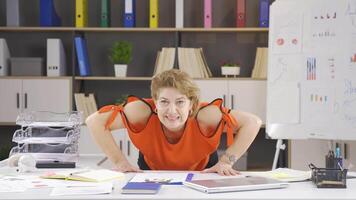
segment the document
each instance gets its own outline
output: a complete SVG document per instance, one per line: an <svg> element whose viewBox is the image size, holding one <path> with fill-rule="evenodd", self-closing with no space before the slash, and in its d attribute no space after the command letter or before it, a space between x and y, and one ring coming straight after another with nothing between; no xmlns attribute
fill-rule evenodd
<svg viewBox="0 0 356 200"><path fill-rule="evenodd" d="M98 183L94 185L82 186L69 186L57 187L53 189L50 195L51 196L60 196L79 195L86 195L105 194L109 194L112 192L113 188L113 183L111 182L107 182L103 183Z"/></svg>
<svg viewBox="0 0 356 200"><path fill-rule="evenodd" d="M257 176L261 177L270 178L276 179L285 182L293 182L309 180L311 177L311 171L307 171L295 170L287 168L279 168L271 171L259 172L241 172L243 175L248 176Z"/></svg>
<svg viewBox="0 0 356 200"><path fill-rule="evenodd" d="M80 170L74 170L60 171L56 172L54 171L45 173L44 175L40 176L41 178L56 179L76 180L78 181L99 182L117 179L124 179L125 175L124 173L116 171L104 169L82 169Z"/></svg>

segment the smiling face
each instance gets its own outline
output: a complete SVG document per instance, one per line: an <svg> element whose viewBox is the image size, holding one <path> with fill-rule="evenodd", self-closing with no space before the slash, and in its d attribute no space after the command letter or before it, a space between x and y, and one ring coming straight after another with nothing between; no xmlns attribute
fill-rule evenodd
<svg viewBox="0 0 356 200"><path fill-rule="evenodd" d="M157 114L159 119L164 126L166 128L171 131L175 132L180 131L183 129L188 118L191 110L192 109L192 105L191 101L187 97L187 96L179 92L177 89L169 87L170 88L161 88L159 92L157 100L155 102L157 110Z"/></svg>

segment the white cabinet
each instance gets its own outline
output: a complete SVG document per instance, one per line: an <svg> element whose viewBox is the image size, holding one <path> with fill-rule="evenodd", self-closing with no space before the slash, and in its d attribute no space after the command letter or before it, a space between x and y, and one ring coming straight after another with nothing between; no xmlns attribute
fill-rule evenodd
<svg viewBox="0 0 356 200"><path fill-rule="evenodd" d="M13 122L15 121L17 116L20 112L22 108L22 97L21 99L22 91L22 81L19 79L0 79L0 97L1 101L0 106L0 122Z"/></svg>
<svg viewBox="0 0 356 200"><path fill-rule="evenodd" d="M132 165L138 167L137 163L139 151L138 150L132 143L129 137L126 129L122 129L120 130L116 130L112 132L112 135L116 142L119 148L123 153L130 163ZM99 147L93 140L87 127L88 126L82 126L81 129L81 135L79 141L79 153L81 156L90 155L96 155L94 156L100 155L105 156L102 151ZM105 166L114 166L108 161L106 161Z"/></svg>
<svg viewBox="0 0 356 200"><path fill-rule="evenodd" d="M290 160L289 167L293 169L302 170L310 170L308 166L311 163L318 167L325 167L325 157L329 150L329 142L331 141L319 139L309 139L307 140L290 140L290 154L289 152ZM351 163L355 163L356 159L356 141L337 141L339 144L341 152L341 157L345 158L343 163L344 167L349 168Z"/></svg>
<svg viewBox="0 0 356 200"><path fill-rule="evenodd" d="M122 130L113 131L112 133L120 149L126 157L132 166L134 166L138 167L137 160L138 162L139 151L133 144L130 139L126 129L122 129Z"/></svg>
<svg viewBox="0 0 356 200"><path fill-rule="evenodd" d="M262 119L264 124L266 120L266 80L252 80L248 79L244 80L197 80L195 81L201 90L201 101L211 101L217 98L224 98L225 106L232 109L237 109L248 112L252 113L258 116Z"/></svg>
<svg viewBox="0 0 356 200"><path fill-rule="evenodd" d="M71 78L60 78L58 79L0 79L0 93L1 97L0 114L0 122L10 123L14 123L18 114L22 111L49 111L61 113L71 111L72 106L71 99Z"/></svg>

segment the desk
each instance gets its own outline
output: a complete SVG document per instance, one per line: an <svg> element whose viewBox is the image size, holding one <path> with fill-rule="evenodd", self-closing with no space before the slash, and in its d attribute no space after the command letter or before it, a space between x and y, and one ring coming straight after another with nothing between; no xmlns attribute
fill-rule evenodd
<svg viewBox="0 0 356 200"><path fill-rule="evenodd" d="M282 189L238 192L211 194L207 194L179 185L164 185L156 195L124 195L120 194L121 189L125 182L125 181L115 183L114 191L110 194L104 195L94 195L72 196L49 196L52 188L32 189L28 190L22 193L0 193L0 200L13 199L80 199L130 199L134 200L145 199L170 199L168 200L183 199L201 200L210 199L250 199L264 199L268 200L275 199L333 199L356 199L356 179L347 179L347 189L319 189L314 186L312 182L305 182L291 183L289 187ZM133 175L131 174L127 174L127 179Z"/></svg>

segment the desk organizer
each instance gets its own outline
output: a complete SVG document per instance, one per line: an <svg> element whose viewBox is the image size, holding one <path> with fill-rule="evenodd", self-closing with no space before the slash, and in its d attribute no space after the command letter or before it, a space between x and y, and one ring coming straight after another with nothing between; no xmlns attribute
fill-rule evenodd
<svg viewBox="0 0 356 200"><path fill-rule="evenodd" d="M314 164L309 164L310 169L311 167L312 173L312 180L317 187L318 188L344 188L348 187L346 185L347 169L327 168L318 168L313 165Z"/></svg>
<svg viewBox="0 0 356 200"><path fill-rule="evenodd" d="M10 156L16 154L31 154L35 159L37 163L42 162L55 163L57 168L61 162L77 162L79 154L78 153L78 142L80 135L80 126L83 120L81 112L55 113L51 112L39 111L36 112L33 111L27 112L20 113L16 120L16 124L21 126L21 128L15 131L13 137L12 141L18 144L10 150Z"/></svg>

